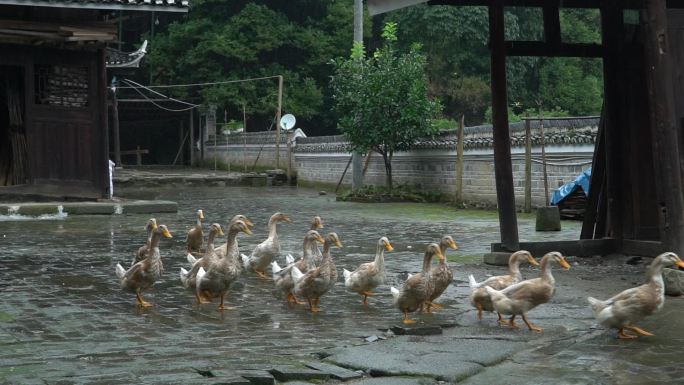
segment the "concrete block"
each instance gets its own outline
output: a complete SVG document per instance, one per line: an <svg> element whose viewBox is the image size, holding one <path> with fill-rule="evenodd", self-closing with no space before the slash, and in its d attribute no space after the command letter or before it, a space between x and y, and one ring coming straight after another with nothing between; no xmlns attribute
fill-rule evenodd
<svg viewBox="0 0 684 385"><path fill-rule="evenodd" d="M665 294L672 296L679 296L684 294L684 271L677 270L668 268L663 268L663 278L665 285Z"/></svg>
<svg viewBox="0 0 684 385"><path fill-rule="evenodd" d="M511 253L507 252L493 252L489 253L485 253L483 257L483 261L485 264L501 266L507 266L510 258Z"/></svg>
<svg viewBox="0 0 684 385"><path fill-rule="evenodd" d="M560 231L561 229L560 215L559 210L557 206L545 206L537 208L536 213L536 223L535 227L536 231Z"/></svg>

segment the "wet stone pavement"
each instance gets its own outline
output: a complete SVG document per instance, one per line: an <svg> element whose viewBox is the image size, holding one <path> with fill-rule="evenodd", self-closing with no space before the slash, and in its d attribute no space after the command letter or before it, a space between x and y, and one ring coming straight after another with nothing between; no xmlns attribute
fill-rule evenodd
<svg viewBox="0 0 684 385"><path fill-rule="evenodd" d="M166 274L145 297L156 306L145 310L136 308L133 295L120 290L114 271L115 263L128 264L138 246L143 243L146 215L82 216L34 219L0 217L0 384L229 384L248 369L262 370L278 367L302 369L306 363L330 363L378 376L403 376L358 379L347 382L365 384L429 384L437 381L475 383L585 383L610 384L671 382L684 376L679 362L683 336L684 313L681 298L668 298L663 312L640 325L657 335L626 343L616 340L613 332L596 329L585 299L587 295L606 297L642 281L644 265L625 265L623 259L575 260L571 271L556 271L557 293L552 302L530 312L530 319L546 330L541 334L499 328L491 314L479 323L468 302L467 273L481 279L487 274L500 274L502 268L475 263L497 238L498 221L494 213L463 211L440 205L394 204L373 205L335 202L333 195L319 196L317 191L287 188L159 188L152 190L123 190L124 197L175 200L179 205L179 213L157 215L158 222L167 225L175 237L160 244ZM338 232L345 248L332 250L339 272L372 259L378 237L387 235L396 249L386 255L388 285L379 288L371 306L361 306L359 296L346 292L341 281L321 300L322 313L311 314L302 306L288 305L272 293L272 283L246 273L227 300L234 309L219 313L214 303L197 307L192 294L181 288L177 270L185 266L184 240L197 208L204 209L208 222L224 223L236 213L243 213L255 222L255 235L239 237L240 251L247 252L266 237L266 220L276 210L290 214L294 223L278 226L284 253L300 254L302 238L313 215L322 216L326 231ZM446 233L453 235L461 249L447 252L456 280L439 301L446 308L432 315L416 315L420 326L442 326L440 336L394 336L383 331L401 322L401 314L392 307L389 285L399 285L407 272L419 272L424 246ZM561 233L535 233L533 217L519 218L521 240L576 238L580 224L566 221ZM535 277L539 270L524 266L523 276ZM209 370L215 377L201 376Z"/></svg>

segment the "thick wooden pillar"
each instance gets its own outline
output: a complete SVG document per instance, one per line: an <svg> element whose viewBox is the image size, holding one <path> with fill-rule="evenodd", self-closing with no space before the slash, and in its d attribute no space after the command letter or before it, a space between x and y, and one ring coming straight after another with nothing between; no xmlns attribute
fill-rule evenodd
<svg viewBox="0 0 684 385"><path fill-rule="evenodd" d="M604 48L603 66L604 78L604 140L606 183L607 233L604 235L618 239L623 239L623 229L622 216L623 212L621 184L623 176L621 168L621 115L620 93L622 80L620 77L621 69L620 55L623 38L623 27L622 10L619 0L604 0L601 5L602 41Z"/></svg>
<svg viewBox="0 0 684 385"><path fill-rule="evenodd" d="M660 217L661 241L664 247L681 255L684 251L684 199L682 193L682 182L679 150L678 124L676 120L673 71L667 26L666 0L645 0L642 15L645 29L646 73L650 115L653 138L654 170L656 178L656 192Z"/></svg>
<svg viewBox="0 0 684 385"><path fill-rule="evenodd" d="M489 7L489 20L491 63L491 82L492 104L494 161L501 241L501 247L506 250L515 251L519 249L519 243L512 168L509 127L507 105L506 64L504 24L504 0L494 0Z"/></svg>

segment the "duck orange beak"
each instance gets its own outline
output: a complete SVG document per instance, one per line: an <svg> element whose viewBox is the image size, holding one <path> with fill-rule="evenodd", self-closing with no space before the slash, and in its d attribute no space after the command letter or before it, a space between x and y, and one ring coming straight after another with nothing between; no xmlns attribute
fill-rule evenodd
<svg viewBox="0 0 684 385"><path fill-rule="evenodd" d="M249 235L253 235L253 233L250 229L249 226L245 226L243 230L243 232Z"/></svg>
<svg viewBox="0 0 684 385"><path fill-rule="evenodd" d="M393 246L389 242L385 242L384 245L387 251L390 252L394 250Z"/></svg>
<svg viewBox="0 0 684 385"><path fill-rule="evenodd" d="M342 248L343 247L342 243L338 240L335 240L335 244L338 248Z"/></svg>
<svg viewBox="0 0 684 385"><path fill-rule="evenodd" d="M163 228L162 231L162 235L167 238L172 238L172 234L167 230L169 229Z"/></svg>
<svg viewBox="0 0 684 385"><path fill-rule="evenodd" d="M284 221L291 223L292 222L289 216L285 215L282 216L284 217L282 217Z"/></svg>
<svg viewBox="0 0 684 385"><path fill-rule="evenodd" d="M534 266L539 266L539 264L537 260L533 257L531 255L529 256L528 257L528 263L529 263ZM568 267L566 268L569 268L569 264ZM566 263L567 265L567 262Z"/></svg>
<svg viewBox="0 0 684 385"><path fill-rule="evenodd" d="M562 267L566 269L570 269L571 268L570 264L566 261L564 257L561 257L559 263Z"/></svg>
<svg viewBox="0 0 684 385"><path fill-rule="evenodd" d="M220 236L224 236L224 233L221 227L218 227L219 232L218 233Z"/></svg>
<svg viewBox="0 0 684 385"><path fill-rule="evenodd" d="M250 228L254 227L254 226L253 222L249 220L249 219L245 217L244 223Z"/></svg>
<svg viewBox="0 0 684 385"><path fill-rule="evenodd" d="M458 250L458 246L456 242L452 240L450 243L449 247L454 250Z"/></svg>
<svg viewBox="0 0 684 385"><path fill-rule="evenodd" d="M319 235L316 235L315 240L322 244L324 243L324 239Z"/></svg>
<svg viewBox="0 0 684 385"><path fill-rule="evenodd" d="M677 260L675 262L676 265L681 268L684 268L684 261L683 261L679 258L677 258Z"/></svg>

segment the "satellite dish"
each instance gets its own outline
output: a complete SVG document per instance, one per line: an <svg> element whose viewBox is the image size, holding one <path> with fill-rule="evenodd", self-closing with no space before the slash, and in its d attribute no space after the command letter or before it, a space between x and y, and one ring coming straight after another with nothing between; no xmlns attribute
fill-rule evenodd
<svg viewBox="0 0 684 385"><path fill-rule="evenodd" d="M293 128L296 122L296 119L294 115L290 114L285 114L287 115L282 116L280 120L280 126L285 130L289 130Z"/></svg>

